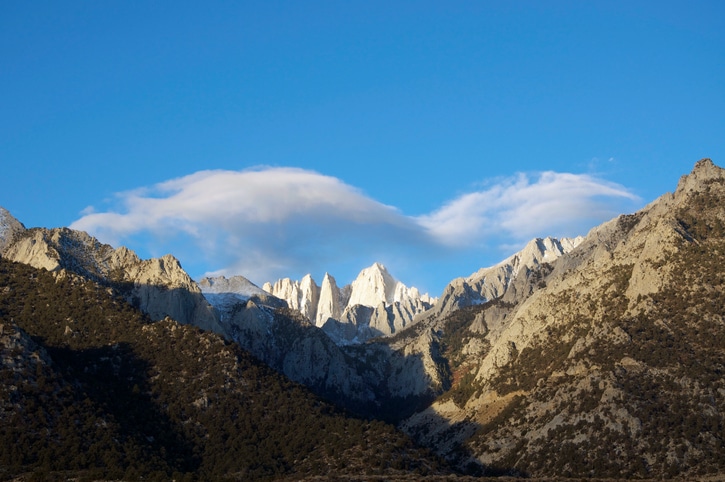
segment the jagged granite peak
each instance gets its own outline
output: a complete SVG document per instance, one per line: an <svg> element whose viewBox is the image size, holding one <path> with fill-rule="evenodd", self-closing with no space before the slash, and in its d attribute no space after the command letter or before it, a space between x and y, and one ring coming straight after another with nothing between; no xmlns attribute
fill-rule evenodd
<svg viewBox="0 0 725 482"><path fill-rule="evenodd" d="M339 320L347 303L347 298L342 290L337 285L335 278L328 273L325 273L320 290L315 323L316 327L321 327L330 319Z"/></svg>
<svg viewBox="0 0 725 482"><path fill-rule="evenodd" d="M6 247L10 245L16 236L26 230L25 226L12 216L8 210L0 206L0 254L2 254Z"/></svg>
<svg viewBox="0 0 725 482"><path fill-rule="evenodd" d="M266 283L262 286L266 291L287 302L289 307L297 310L305 316L316 326L322 328L337 344L361 343L372 337L379 336L388 336L413 323L415 317L430 308L436 300L427 294L421 295L416 287L408 287L394 278L381 263L376 263L362 270L351 284L339 289L334 277L326 273L321 287L317 287L309 274L300 281L294 281L288 278L281 279L274 283ZM361 305L369 309L358 309Z"/></svg>
<svg viewBox="0 0 725 482"><path fill-rule="evenodd" d="M317 312L320 293L320 288L313 279L310 274L304 276L300 282L300 311L311 320L315 320Z"/></svg>
<svg viewBox="0 0 725 482"><path fill-rule="evenodd" d="M301 281L295 281L288 278L284 278L277 281L273 284L267 282L263 285L263 289L274 296L280 299L285 300L290 308L297 310L309 319L313 321L316 319L317 305L319 298L320 289L310 274L303 276Z"/></svg>
<svg viewBox="0 0 725 482"><path fill-rule="evenodd" d="M376 262L371 266L362 270L357 277L351 284L351 294L348 302L348 306L361 305L375 307L382 302L387 304L391 304L396 301L395 297L399 282L392 277L385 267L381 264Z"/></svg>
<svg viewBox="0 0 725 482"><path fill-rule="evenodd" d="M714 182L721 181L725 178L725 170L717 166L708 158L703 158L696 163L690 174L682 176L679 181L674 195L681 195L690 192L698 192L708 185Z"/></svg>
<svg viewBox="0 0 725 482"><path fill-rule="evenodd" d="M520 251L510 256L494 266L480 269L466 278L456 278L447 285L431 313L440 316L464 307L481 304L493 299L500 298L508 289L513 279L517 277L522 270L530 270L535 269L546 263L550 263L564 254L572 251L584 240L583 236L572 238L565 238L559 239L551 237L533 239Z"/></svg>

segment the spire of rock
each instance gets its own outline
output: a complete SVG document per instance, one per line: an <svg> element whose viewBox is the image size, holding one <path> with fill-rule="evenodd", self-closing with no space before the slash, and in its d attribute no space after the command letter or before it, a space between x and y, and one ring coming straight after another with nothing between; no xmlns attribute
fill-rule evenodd
<svg viewBox="0 0 725 482"><path fill-rule="evenodd" d="M326 273L323 279L318 302L317 313L315 321L315 325L319 327L323 326L329 318L339 320L345 307L343 301L341 292L337 285L334 277Z"/></svg>
<svg viewBox="0 0 725 482"><path fill-rule="evenodd" d="M285 300L290 308L297 310L313 322L316 318L318 301L320 293L320 289L310 275L306 275L301 281L294 281L289 278L284 278L279 280L273 284L267 283L263 285L264 290L276 297L280 299Z"/></svg>

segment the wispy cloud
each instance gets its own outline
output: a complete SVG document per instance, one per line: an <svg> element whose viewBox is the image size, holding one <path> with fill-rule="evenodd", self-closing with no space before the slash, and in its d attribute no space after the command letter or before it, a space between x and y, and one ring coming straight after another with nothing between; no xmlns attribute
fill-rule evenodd
<svg viewBox="0 0 725 482"><path fill-rule="evenodd" d="M430 214L418 217L418 222L423 226L442 244L455 247L476 246L496 238L513 241L548 235L557 236L580 234L585 230L620 213L625 201L638 202L638 198L623 186L608 182L583 174L558 173L549 171L534 175L521 173L511 178L501 180L485 189L463 195Z"/></svg>
<svg viewBox="0 0 725 482"><path fill-rule="evenodd" d="M270 280L302 270L325 271L327 266L343 258L368 257L377 253L394 252L402 256L424 255L435 250L448 252L523 241L535 236L577 234L619 213L624 201L637 201L636 197L624 187L586 175L546 172L535 175L520 174L458 197L430 214L415 217L406 215L397 208L383 204L336 178L297 168L257 168L243 171L203 171L148 187L117 194L118 207L101 212L91 207L70 227L87 231L107 243L118 245L140 235L148 235L158 243L182 239L190 241L208 261L211 270L218 274L242 274L256 280Z"/></svg>

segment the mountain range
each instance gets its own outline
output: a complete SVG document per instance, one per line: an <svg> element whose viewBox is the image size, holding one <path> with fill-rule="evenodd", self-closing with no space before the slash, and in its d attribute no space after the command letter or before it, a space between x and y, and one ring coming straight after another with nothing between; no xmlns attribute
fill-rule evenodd
<svg viewBox="0 0 725 482"><path fill-rule="evenodd" d="M151 355L162 338L182 332L188 361L204 380L203 366L217 350L232 350L237 361L251 353L263 366L306 387L305 400L323 399L352 414L395 424L403 447L409 438L437 455L409 450L399 463L417 469L419 476L439 477L449 473L533 477L636 478L693 478L725 474L725 296L725 171L704 158L669 192L636 213L618 217L575 239L540 238L496 265L451 281L436 300L402 284L378 263L363 270L351 284L340 288L328 273L319 287L309 274L300 281L284 279L258 287L242 276L192 280L173 256L143 261L127 248L106 246L85 233L66 229L26 228L0 207L0 253L6 275L0 288L3 349L16 355L3 355L4 377L28 380L5 406L1 435L18 434L8 420L31 420L39 415L16 408L39 398L35 372L52 380L45 399L57 405L42 418L66 420L62 395L80 397L73 386L91 392L101 380L78 378L80 354L123 341L140 363L159 368L144 404L164 414L167 426L153 426L178 448L174 456L159 455L159 446L125 434L134 443L112 447L116 454L137 451L153 454L133 470L209 474L224 473L224 464L214 465L199 440L176 424L192 419L170 417L163 399L180 390L163 371L177 372ZM50 302L26 302L59 290L73 293L76 286L111 298L103 303L110 314L98 328L72 310L89 303L81 293L52 298L63 318L41 309ZM304 451L264 474L315 474L309 454ZM207 412L228 413L234 401L209 402L214 383L188 403ZM41 461L5 451L0 454L0 466L31 470L41 467ZM227 370L226 381L214 382L222 386L251 378ZM195 465L178 464L186 449L196 454ZM119 423L114 411L91 423ZM37 440L31 445L38 454L54 453ZM114 361L115 352L104 349L102 357ZM40 310L50 327L33 315ZM25 280L39 279L32 291ZM404 471L386 473L402 479ZM238 465L227 474L244 472ZM123 398L130 405L142 400ZM44 431L63 424L52 422Z"/></svg>

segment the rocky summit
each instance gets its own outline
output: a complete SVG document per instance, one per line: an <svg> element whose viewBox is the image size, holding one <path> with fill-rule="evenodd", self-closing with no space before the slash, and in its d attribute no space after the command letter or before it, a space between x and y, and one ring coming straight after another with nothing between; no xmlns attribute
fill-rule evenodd
<svg viewBox="0 0 725 482"><path fill-rule="evenodd" d="M41 470L76 471L91 478L158 477L302 478L329 475L382 477L388 480L490 475L525 478L720 480L725 472L725 170L704 158L667 193L636 213L619 216L574 239L538 238L498 264L451 281L436 301L399 282L379 263L364 269L352 283L342 287L327 273L319 287L310 276L256 286L242 276L193 281L173 256L141 261L131 250L104 245L82 231L26 227L0 208L0 350L4 383L0 424L0 477L7 478ZM405 435L382 426L350 422L317 396L349 413L394 423ZM99 460L108 461L114 471L99 470ZM124 473L122 460L138 460ZM28 449L14 450L16 439ZM132 422L129 413L149 423Z"/></svg>
<svg viewBox="0 0 725 482"><path fill-rule="evenodd" d="M422 295L415 287L409 287L394 278L382 264L376 262L370 267L363 269L351 284L339 288L334 277L326 273L320 288L309 274L300 281L293 281L288 278L280 279L273 284L268 282L263 285L264 290L279 298L287 301L289 307L296 309L339 344L361 343L378 336L389 336L398 332L413 323L416 316L430 309L437 301L426 294Z"/></svg>

